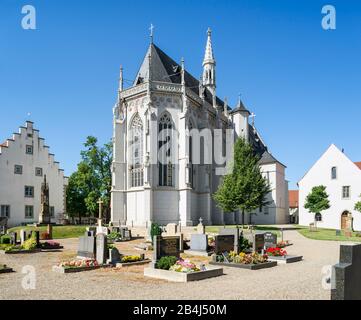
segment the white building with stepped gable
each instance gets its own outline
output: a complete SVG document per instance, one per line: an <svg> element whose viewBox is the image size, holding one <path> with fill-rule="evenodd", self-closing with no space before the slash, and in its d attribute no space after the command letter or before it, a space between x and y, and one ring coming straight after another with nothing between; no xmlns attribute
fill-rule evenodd
<svg viewBox="0 0 361 320"><path fill-rule="evenodd" d="M25 125L19 128L19 132L13 134L13 137L0 144L0 216L4 216L8 217L8 227L31 223L39 221L40 206L41 198L41 185L44 180L44 175L49 185L50 210L52 217L52 222L56 222L65 212L65 193L68 179L64 175L63 170L59 168L59 163L55 161L54 154L49 153L49 147L45 145L45 140L39 136L39 131L34 128L33 122L27 121Z"/></svg>
<svg viewBox="0 0 361 320"><path fill-rule="evenodd" d="M121 67L117 102L114 108L113 132L113 148L111 218L113 224L125 224L135 226L146 226L152 221L164 225L168 223L179 223L184 226L196 225L201 217L206 225L233 224L242 222L240 212L225 213L218 208L212 197L218 186L222 176L217 173L217 169L222 166L212 158L210 163L205 161L205 145L212 150L218 147L223 150L229 147L225 135L226 131L234 131L232 139L242 137L249 142L260 159L259 163L264 176L269 180L272 190L268 196L270 205L246 214L246 223L267 224L289 223L288 200L288 183L285 177L285 166L270 153L254 124L249 123L250 113L239 98L237 106L233 109L228 106L226 99L222 100L216 94L216 62L213 51L210 31L208 29L202 76L199 81L185 70L184 59L178 64L151 41L143 61L131 87L123 88L123 71ZM188 134L194 130L201 132L206 128L211 133L211 139L208 145ZM199 151L202 161L196 162L196 155ZM271 125L267 130L273 130ZM197 144L198 148L192 149ZM171 160L162 161L166 158Z"/></svg>

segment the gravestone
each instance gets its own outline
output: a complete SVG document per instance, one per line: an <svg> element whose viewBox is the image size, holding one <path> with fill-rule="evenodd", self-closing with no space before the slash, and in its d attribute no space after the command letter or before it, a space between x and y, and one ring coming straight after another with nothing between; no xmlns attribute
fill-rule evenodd
<svg viewBox="0 0 361 320"><path fill-rule="evenodd" d="M96 248L95 243L95 237L91 236L82 236L84 237L79 237L78 254L77 252L78 257L83 258L91 259L95 259Z"/></svg>
<svg viewBox="0 0 361 320"><path fill-rule="evenodd" d="M215 236L215 254L219 255L220 254L224 254L222 253L226 252L234 251L234 243L235 245L234 235L219 235Z"/></svg>
<svg viewBox="0 0 361 320"><path fill-rule="evenodd" d="M261 252L264 248L264 233L255 233L253 237L253 251L256 252Z"/></svg>
<svg viewBox="0 0 361 320"><path fill-rule="evenodd" d="M239 251L239 246L241 234L240 233L240 229L238 228L222 228L224 229L220 229L219 232L220 235L233 235L234 237L234 247L232 250L236 252L238 255Z"/></svg>
<svg viewBox="0 0 361 320"><path fill-rule="evenodd" d="M85 236L91 237L95 237L96 235L96 231L92 230L88 230L90 231L85 231Z"/></svg>
<svg viewBox="0 0 361 320"><path fill-rule="evenodd" d="M161 236L154 236L154 251L153 256L152 265L154 268L156 263L161 257L168 256L174 256L178 258L180 257L180 243L182 239L183 241L182 237L176 236L169 236L165 237Z"/></svg>
<svg viewBox="0 0 361 320"><path fill-rule="evenodd" d="M267 249L269 248L273 248L277 247L277 235L271 232L267 232L265 233L264 234L264 248Z"/></svg>
<svg viewBox="0 0 361 320"><path fill-rule="evenodd" d="M16 232L12 232L11 234L10 232L10 244L15 245L17 244L17 234Z"/></svg>
<svg viewBox="0 0 361 320"><path fill-rule="evenodd" d="M21 244L25 243L23 242L26 241L26 231L25 229L21 229L20 232L20 238Z"/></svg>
<svg viewBox="0 0 361 320"><path fill-rule="evenodd" d="M348 230L345 230L344 233L345 237L352 237L352 231Z"/></svg>
<svg viewBox="0 0 361 320"><path fill-rule="evenodd" d="M115 265L121 261L121 256L117 248L114 247L114 248L109 249L109 260L108 258L107 263L109 263Z"/></svg>
<svg viewBox="0 0 361 320"><path fill-rule="evenodd" d="M190 250L195 251L207 252L208 246L208 235L204 234L191 234Z"/></svg>
<svg viewBox="0 0 361 320"><path fill-rule="evenodd" d="M131 230L127 229L129 228L124 228L122 229L121 230L121 236L122 240L130 241L131 239Z"/></svg>
<svg viewBox="0 0 361 320"><path fill-rule="evenodd" d="M100 234L104 234L107 235L108 233L108 229L107 227L99 226L96 228L96 235Z"/></svg>
<svg viewBox="0 0 361 320"><path fill-rule="evenodd" d="M35 232L34 230L37 247L38 246L40 245L40 231L36 230Z"/></svg>
<svg viewBox="0 0 361 320"><path fill-rule="evenodd" d="M47 227L48 239L53 239L53 228L51 224L48 224Z"/></svg>
<svg viewBox="0 0 361 320"><path fill-rule="evenodd" d="M105 264L107 259L107 238L105 234L101 233L98 233L96 237L96 259L99 265L100 264Z"/></svg>
<svg viewBox="0 0 361 320"><path fill-rule="evenodd" d="M166 225L166 235L169 236L174 236L176 235L178 230L176 229L178 228L177 224L174 223L170 223Z"/></svg>
<svg viewBox="0 0 361 320"><path fill-rule="evenodd" d="M344 244L340 246L340 256L339 263L333 266L332 270L331 283L331 300L361 300L361 275L360 271L361 267L361 244Z"/></svg>

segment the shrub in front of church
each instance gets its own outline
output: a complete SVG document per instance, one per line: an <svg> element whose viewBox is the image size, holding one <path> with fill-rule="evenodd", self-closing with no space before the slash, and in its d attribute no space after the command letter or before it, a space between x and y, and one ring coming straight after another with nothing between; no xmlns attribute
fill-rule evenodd
<svg viewBox="0 0 361 320"><path fill-rule="evenodd" d="M176 265L177 259L178 261L177 257L173 256L163 256L165 257L161 257L156 264L156 268L158 269L169 270L175 263Z"/></svg>
<svg viewBox="0 0 361 320"><path fill-rule="evenodd" d="M160 227L157 223L152 223L151 226L151 238L153 243L154 236L160 236L162 233L162 231Z"/></svg>

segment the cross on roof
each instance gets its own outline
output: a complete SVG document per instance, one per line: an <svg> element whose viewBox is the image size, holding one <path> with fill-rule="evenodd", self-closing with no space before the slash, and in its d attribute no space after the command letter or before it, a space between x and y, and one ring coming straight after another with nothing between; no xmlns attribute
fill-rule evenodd
<svg viewBox="0 0 361 320"><path fill-rule="evenodd" d="M149 27L150 33L151 43L153 43L153 36L154 32L153 34L154 26L151 22L150 29Z"/></svg>

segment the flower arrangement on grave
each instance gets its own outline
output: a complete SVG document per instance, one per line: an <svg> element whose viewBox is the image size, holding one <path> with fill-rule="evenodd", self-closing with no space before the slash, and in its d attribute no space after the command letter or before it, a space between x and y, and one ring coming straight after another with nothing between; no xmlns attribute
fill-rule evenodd
<svg viewBox="0 0 361 320"><path fill-rule="evenodd" d="M56 248L60 247L60 243L53 241L49 240L45 242L41 245L44 247L52 247Z"/></svg>
<svg viewBox="0 0 361 320"><path fill-rule="evenodd" d="M88 259L84 260L73 260L62 262L58 265L61 267L68 268L73 268L90 267L94 267L99 265L97 261L92 259Z"/></svg>
<svg viewBox="0 0 361 320"><path fill-rule="evenodd" d="M197 265L189 260L187 260L180 259L172 266L171 266L169 270L172 271L181 272L186 273L197 272L201 271L199 267L195 266Z"/></svg>
<svg viewBox="0 0 361 320"><path fill-rule="evenodd" d="M257 264L264 263L268 261L268 256L266 255L258 254L257 252L249 253L242 252L238 254L236 252L232 251L227 255L226 256L227 260L231 263L250 264ZM226 261L225 260L223 256L217 256L217 261L222 262Z"/></svg>
<svg viewBox="0 0 361 320"><path fill-rule="evenodd" d="M290 240L285 240L278 242L277 245L278 248L283 248L291 245L289 241Z"/></svg>
<svg viewBox="0 0 361 320"><path fill-rule="evenodd" d="M266 254L269 256L283 256L287 255L287 253L284 249L277 247L273 248L269 248L266 250Z"/></svg>
<svg viewBox="0 0 361 320"><path fill-rule="evenodd" d="M142 257L140 256L133 255L129 255L127 256L123 256L121 259L121 263L127 263L141 261L142 259Z"/></svg>

